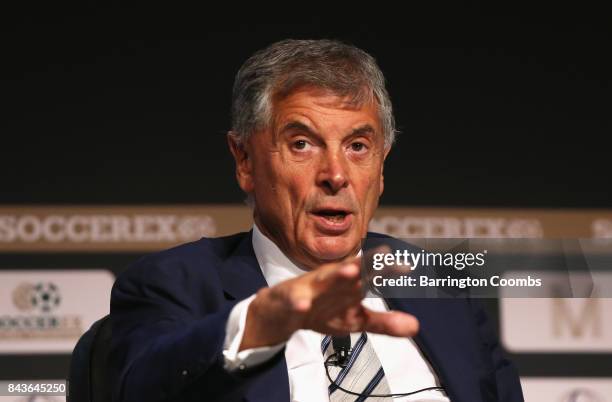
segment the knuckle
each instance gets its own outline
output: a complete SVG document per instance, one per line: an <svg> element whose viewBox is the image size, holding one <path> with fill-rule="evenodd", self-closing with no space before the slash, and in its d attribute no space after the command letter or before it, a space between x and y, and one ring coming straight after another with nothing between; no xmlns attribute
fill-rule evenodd
<svg viewBox="0 0 612 402"><path fill-rule="evenodd" d="M309 309L304 308L306 300L308 300L303 297L301 297L296 294L290 294L287 300L286 301L287 305L292 312L292 313L297 314L305 314Z"/></svg>

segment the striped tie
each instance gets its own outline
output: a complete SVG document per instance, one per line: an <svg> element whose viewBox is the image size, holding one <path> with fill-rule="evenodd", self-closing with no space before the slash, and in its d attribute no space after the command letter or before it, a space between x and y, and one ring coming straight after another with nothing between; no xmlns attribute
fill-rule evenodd
<svg viewBox="0 0 612 402"><path fill-rule="evenodd" d="M330 377L335 380L335 383L329 383L328 389L330 402L344 402L353 401L357 402L368 401L391 401L391 398L372 397L368 398L367 395L374 394L389 394L390 390L386 380L384 371L378 358L371 344L369 341L365 332L360 334L351 334L351 338L352 352L347 361L346 367L332 366L327 367ZM325 336L321 346L325 360L334 352L331 340L331 336ZM364 395L358 396L349 394L338 388L338 384L344 389Z"/></svg>

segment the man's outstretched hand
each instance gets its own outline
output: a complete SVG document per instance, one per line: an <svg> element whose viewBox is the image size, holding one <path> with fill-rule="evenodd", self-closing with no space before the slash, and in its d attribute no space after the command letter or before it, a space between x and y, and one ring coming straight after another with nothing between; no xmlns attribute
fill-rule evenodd
<svg viewBox="0 0 612 402"><path fill-rule="evenodd" d="M361 303L363 296L361 286L359 259L349 262L334 264L327 264L296 278L282 282L270 288L264 288L259 291L249 306L243 338L239 350L272 345L287 341L294 332L300 329L310 329L324 334L337 335L345 335L351 332L365 331L399 337L412 337L418 332L419 325L417 319L412 315L397 311L383 312L376 312L363 307Z"/></svg>

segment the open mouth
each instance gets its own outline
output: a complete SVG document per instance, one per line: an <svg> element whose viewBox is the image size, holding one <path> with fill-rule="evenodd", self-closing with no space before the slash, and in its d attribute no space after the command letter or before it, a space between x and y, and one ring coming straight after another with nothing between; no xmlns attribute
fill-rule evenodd
<svg viewBox="0 0 612 402"><path fill-rule="evenodd" d="M315 226L319 231L328 235L336 236L345 233L352 225L352 212L348 210L337 208L328 208L324 207L310 211L315 220Z"/></svg>
<svg viewBox="0 0 612 402"><path fill-rule="evenodd" d="M336 207L320 207L322 208L315 209L311 211L311 216L314 217L315 227L319 232L329 236L337 236L342 235L348 231L351 228L353 220L353 213L349 210Z"/></svg>
<svg viewBox="0 0 612 402"><path fill-rule="evenodd" d="M347 211L339 210L323 209L314 212L315 214L328 220L332 222L337 222L339 223L343 221L348 214L348 212Z"/></svg>

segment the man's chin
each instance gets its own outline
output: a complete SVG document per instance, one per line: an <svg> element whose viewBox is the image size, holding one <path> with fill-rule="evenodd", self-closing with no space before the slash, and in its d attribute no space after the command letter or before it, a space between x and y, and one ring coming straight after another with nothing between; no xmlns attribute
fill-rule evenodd
<svg viewBox="0 0 612 402"><path fill-rule="evenodd" d="M312 255L323 263L338 261L345 259L345 258L355 256L359 249L359 243L350 242L345 238L340 239L338 238L332 238L328 239L322 238L324 239L318 239L313 250Z"/></svg>

